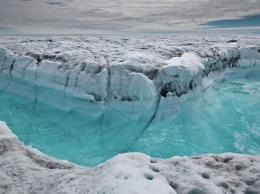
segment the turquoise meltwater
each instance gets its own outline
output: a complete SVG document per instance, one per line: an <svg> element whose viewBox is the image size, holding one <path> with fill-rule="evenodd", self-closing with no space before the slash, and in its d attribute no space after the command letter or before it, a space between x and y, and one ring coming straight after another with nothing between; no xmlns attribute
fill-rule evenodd
<svg viewBox="0 0 260 194"><path fill-rule="evenodd" d="M254 77L252 78L246 78L227 80L223 79L215 83L209 88L201 93L200 98L195 100L190 99L183 104L179 115L167 125L162 125L162 123L154 122L140 136L138 126L134 127L127 124L120 126L107 128L106 123L101 123L99 119L90 118L83 114L80 114L72 110L64 111L26 98L8 93L4 91L0 91L0 119L6 122L14 133L18 136L20 140L26 144L38 149L49 156L59 159L64 159L77 164L89 167L95 166L118 154L126 152L142 152L148 154L153 157L159 157L166 158L174 156L194 155L210 153L218 153L229 152L260 155L260 78ZM117 123L119 118L114 118L111 114L110 122ZM137 121L141 123L146 121Z"/></svg>

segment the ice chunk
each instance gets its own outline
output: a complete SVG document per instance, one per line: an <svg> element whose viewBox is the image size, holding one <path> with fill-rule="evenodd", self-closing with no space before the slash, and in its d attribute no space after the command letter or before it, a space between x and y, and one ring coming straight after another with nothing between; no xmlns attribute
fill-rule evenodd
<svg viewBox="0 0 260 194"><path fill-rule="evenodd" d="M166 65L160 70L162 71L167 75L174 76L178 76L183 80L189 80L195 75L196 75L203 70L204 70L205 67L204 66L200 61L200 60L195 54L191 53L185 53L180 57L174 57L171 59L164 62Z"/></svg>

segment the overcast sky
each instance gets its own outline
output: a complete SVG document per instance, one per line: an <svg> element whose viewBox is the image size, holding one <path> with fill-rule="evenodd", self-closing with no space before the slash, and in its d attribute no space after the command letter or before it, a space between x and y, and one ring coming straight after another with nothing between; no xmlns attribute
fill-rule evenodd
<svg viewBox="0 0 260 194"><path fill-rule="evenodd" d="M260 15L260 0L108 0L66 0L62 1L56 0L0 0L0 33L26 33L37 34L53 33L64 34L96 34L149 33L186 33L221 32L225 31L236 32L260 32L260 21L256 19L254 24L250 23L251 18L241 26L238 25L234 26L225 23L225 27L221 27L221 23L215 23L212 21L227 20L236 21L246 16L256 15Z"/></svg>

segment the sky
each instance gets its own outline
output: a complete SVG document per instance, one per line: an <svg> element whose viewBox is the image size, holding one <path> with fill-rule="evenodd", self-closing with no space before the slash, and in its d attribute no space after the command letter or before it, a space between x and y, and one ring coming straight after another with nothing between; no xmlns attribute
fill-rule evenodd
<svg viewBox="0 0 260 194"><path fill-rule="evenodd" d="M260 33L260 0L62 0L0 0L0 34L71 34L160 34L183 33Z"/></svg>

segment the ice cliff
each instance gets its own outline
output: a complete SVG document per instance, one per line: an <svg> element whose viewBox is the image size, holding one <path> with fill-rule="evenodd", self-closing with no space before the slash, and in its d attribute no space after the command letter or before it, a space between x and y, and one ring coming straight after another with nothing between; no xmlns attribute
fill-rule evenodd
<svg viewBox="0 0 260 194"><path fill-rule="evenodd" d="M260 60L259 47L256 43L258 37L254 36L247 38L242 37L236 42L229 42L230 37L211 37L196 36L186 37L176 36L162 37L158 36L142 37L83 37L77 36L73 37L21 37L7 36L1 39L0 58L0 89L5 90L27 96L37 101L44 102L65 110L73 109L97 117L105 118L105 114L119 114L130 120L144 119L148 120L170 118L175 117L179 110L179 101L187 98L189 91L194 91L202 89L210 83L205 81L215 73L221 74L227 69L247 69L244 75L254 73L259 75ZM113 110L106 111L108 106ZM172 108L165 110L167 106Z"/></svg>
<svg viewBox="0 0 260 194"><path fill-rule="evenodd" d="M49 158L38 151L30 147L24 146L18 139L9 129L4 122L0 122L0 193L71 193L87 193L91 194L104 193L123 194L143 193L156 194L160 193L165 194L218 194L225 193L248 194L258 194L260 191L260 157L238 154L227 153L218 155L211 154L192 157L175 157L167 159L152 158L144 154L138 153L121 154L96 167L91 169L77 166L65 161L59 161Z"/></svg>

